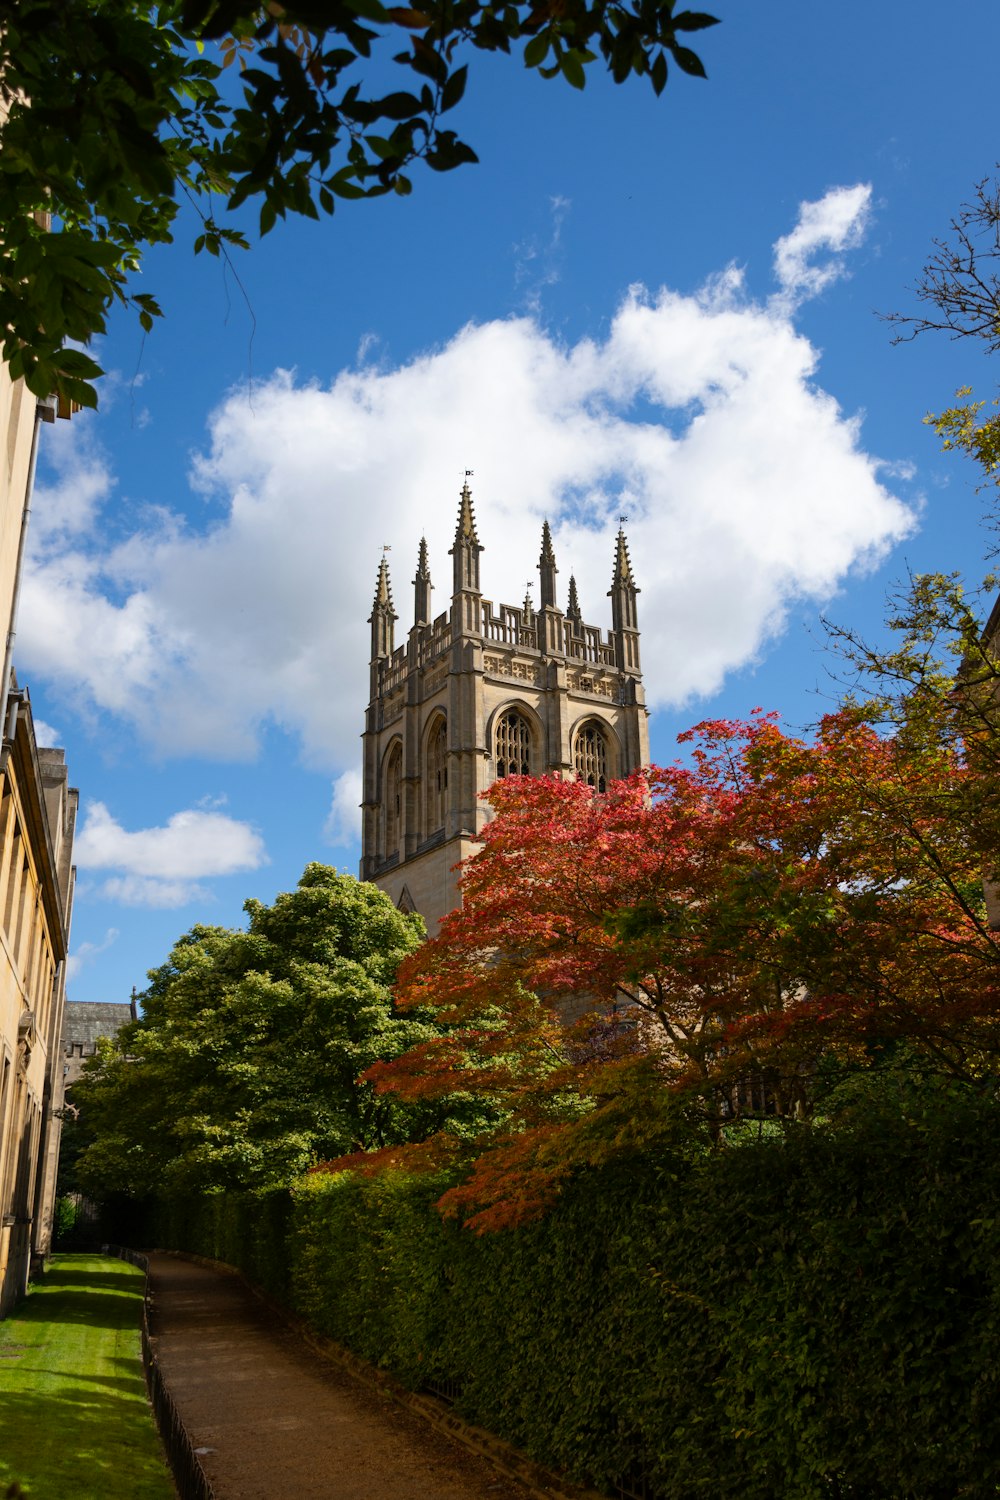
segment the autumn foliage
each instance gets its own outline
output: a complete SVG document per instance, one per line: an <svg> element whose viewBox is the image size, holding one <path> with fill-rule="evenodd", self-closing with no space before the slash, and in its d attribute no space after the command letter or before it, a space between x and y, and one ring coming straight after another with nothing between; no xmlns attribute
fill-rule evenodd
<svg viewBox="0 0 1000 1500"><path fill-rule="evenodd" d="M994 1072L1000 1052L1000 946L985 917L981 879L1000 819L961 738L905 730L883 735L847 708L824 719L813 742L788 736L763 712L746 722L706 721L683 737L685 761L613 783L606 795L558 778L508 778L488 793L495 815L462 877L463 906L401 967L397 997L401 1007L433 1007L446 1031L367 1073L379 1090L415 1100L466 1091L491 1107L495 1125L480 1139L471 1177L445 1197L444 1207L470 1214L479 1229L517 1221L545 1204L574 1165L633 1148L693 1117L718 1141L727 1121L744 1112L800 1116L810 1111L815 1070L831 1058L862 1067L886 1048L905 1042L949 1075L970 1080Z"/></svg>

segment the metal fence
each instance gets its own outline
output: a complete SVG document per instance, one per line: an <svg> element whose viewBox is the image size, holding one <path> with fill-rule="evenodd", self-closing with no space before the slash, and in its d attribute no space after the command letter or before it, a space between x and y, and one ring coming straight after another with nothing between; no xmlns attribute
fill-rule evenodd
<svg viewBox="0 0 1000 1500"><path fill-rule="evenodd" d="M654 1490L646 1474L640 1468L633 1468L626 1475L619 1478L615 1486L616 1494L623 1500L661 1500Z"/></svg>
<svg viewBox="0 0 1000 1500"><path fill-rule="evenodd" d="M437 1377L423 1382L420 1389L428 1394L436 1397L449 1405L454 1405L462 1394L463 1386L459 1381L446 1377Z"/></svg>
<svg viewBox="0 0 1000 1500"><path fill-rule="evenodd" d="M148 1393L156 1422L180 1500L214 1500L214 1492L163 1378L156 1355L152 1347L149 1328L149 1308L148 1257L123 1247L108 1245L103 1247L105 1253L134 1265L146 1274L141 1331L141 1351Z"/></svg>

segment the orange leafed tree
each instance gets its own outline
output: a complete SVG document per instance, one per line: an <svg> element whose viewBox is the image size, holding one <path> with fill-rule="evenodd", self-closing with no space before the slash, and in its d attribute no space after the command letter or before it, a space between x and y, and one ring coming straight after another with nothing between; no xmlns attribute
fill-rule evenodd
<svg viewBox="0 0 1000 1500"><path fill-rule="evenodd" d="M705 722L682 738L689 747L686 763L638 773L599 796L581 782L509 777L488 793L496 815L462 874L463 905L400 970L399 1004L434 1008L449 1032L368 1071L377 1088L412 1097L466 1092L489 1104L493 1130L476 1143L471 1177L445 1197L444 1206L471 1213L475 1228L496 1227L539 1211L576 1163L627 1148L684 1113L699 1115L714 1140L755 1078L770 1111L806 1110L816 1057L834 1050L863 1060L872 1047L903 1038L957 1077L992 1071L1000 1050L1000 954L982 904L983 839L992 839L960 740L922 735L881 735L848 710L825 718L813 743L787 736L767 714L745 723ZM979 822L964 816L975 801Z"/></svg>

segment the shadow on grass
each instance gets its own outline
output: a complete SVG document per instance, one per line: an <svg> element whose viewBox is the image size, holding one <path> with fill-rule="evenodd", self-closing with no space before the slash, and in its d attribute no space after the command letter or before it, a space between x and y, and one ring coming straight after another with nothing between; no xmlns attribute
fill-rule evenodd
<svg viewBox="0 0 1000 1500"><path fill-rule="evenodd" d="M85 1300L82 1296L77 1298L53 1298L41 1303L40 1299L30 1298L16 1307L15 1315L23 1330L30 1325L44 1326L50 1324L63 1326L77 1324L99 1329L123 1330L138 1329L141 1317L141 1303L131 1300ZM0 1332L0 1349L3 1349L3 1336Z"/></svg>
<svg viewBox="0 0 1000 1500"><path fill-rule="evenodd" d="M33 1286L27 1298L17 1305L14 1316L22 1325L81 1324L96 1328L117 1329L137 1328L141 1320L141 1306L144 1287L143 1278L139 1275L113 1271L88 1271L83 1267L69 1271L59 1268ZM0 1325L0 1349L3 1343L2 1325Z"/></svg>
<svg viewBox="0 0 1000 1500"><path fill-rule="evenodd" d="M71 1389L62 1391L54 1401L52 1395L5 1392L0 1407L0 1484L16 1479L34 1496L41 1497L100 1496L102 1500L170 1500L175 1494L144 1399L124 1402L120 1396L91 1391L80 1397Z"/></svg>
<svg viewBox="0 0 1000 1500"><path fill-rule="evenodd" d="M0 1402L0 1496L8 1484L17 1480L34 1500L170 1500L174 1493L147 1402L138 1347L144 1278L106 1257L56 1257L46 1275L0 1330L4 1390Z"/></svg>
<svg viewBox="0 0 1000 1500"><path fill-rule="evenodd" d="M141 1273L126 1270L88 1271L84 1267L70 1269L62 1266L47 1271L36 1283L36 1289L47 1294L57 1294L60 1290L77 1288L92 1291L128 1292L142 1289L143 1281Z"/></svg>
<svg viewBox="0 0 1000 1500"><path fill-rule="evenodd" d="M44 1376L70 1384L83 1384L107 1388L112 1392L117 1391L127 1398L143 1399L144 1378L141 1360L137 1358L131 1361L121 1360L116 1362L131 1368L131 1373L126 1375L84 1375L70 1371L31 1366L32 1375ZM88 1392L78 1398L82 1404L90 1400ZM64 1399L61 1391L58 1397L61 1406Z"/></svg>

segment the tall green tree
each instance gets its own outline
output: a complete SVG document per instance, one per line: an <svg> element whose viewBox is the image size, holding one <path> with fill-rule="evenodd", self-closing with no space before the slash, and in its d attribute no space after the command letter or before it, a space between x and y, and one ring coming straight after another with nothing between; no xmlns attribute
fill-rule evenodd
<svg viewBox="0 0 1000 1500"><path fill-rule="evenodd" d="M356 1080L365 1069L429 1038L437 1030L424 1014L397 1014L390 991L399 964L421 942L421 918L399 912L378 889L319 864L309 864L295 892L279 895L272 906L249 900L247 932L198 925L177 941L166 963L151 972L139 1020L121 1030L72 1092L90 1141L77 1162L78 1181L92 1196L275 1186L288 1181L319 1159L386 1145L434 1129L444 1116L427 1105L407 1109Z"/></svg>
<svg viewBox="0 0 1000 1500"><path fill-rule="evenodd" d="M102 333L114 302L133 304L146 330L160 311L153 294L129 290L146 247L171 241L180 195L194 202L203 219L194 247L218 254L246 242L238 227L221 223L216 212L256 201L262 234L288 214L331 215L338 201L411 191L410 167L418 160L441 172L477 158L444 119L464 96L470 52L516 52L530 69L582 89L588 67L601 57L616 82L642 75L661 93L672 61L682 72L703 77L705 68L685 38L715 22L712 16L678 8L675 0L512 0L499 8L486 0L429 0L418 7L386 5L380 0L57 0L0 0L0 323L4 359L39 397L57 391L86 405L97 404L92 380L102 372L91 356L66 344Z"/></svg>

